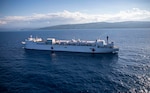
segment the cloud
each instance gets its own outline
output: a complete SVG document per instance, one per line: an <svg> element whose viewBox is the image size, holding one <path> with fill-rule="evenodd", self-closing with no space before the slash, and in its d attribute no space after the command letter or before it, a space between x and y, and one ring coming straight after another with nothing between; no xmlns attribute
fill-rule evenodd
<svg viewBox="0 0 150 93"><path fill-rule="evenodd" d="M142 10L141 10L137 8L133 8L132 10L122 11L114 16L118 16L120 19L119 20L124 21L128 20L127 21L129 20L130 21L140 21L148 18L149 20L147 21L150 21L150 11Z"/></svg>
<svg viewBox="0 0 150 93"><path fill-rule="evenodd" d="M99 14L95 15L93 14L89 14L78 12L72 12L65 10L62 12L51 13L43 14L39 14L35 13L30 16L6 16L2 18L0 18L0 25L5 25L9 24L9 25L21 27L25 26L29 27L30 26L37 27L42 26L40 27L45 26L53 25L68 24L84 23L95 22L112 22L129 21L146 21L144 20L150 21L150 11L138 9L139 8L132 8L134 9L123 11L118 12L120 13L112 14Z"/></svg>
<svg viewBox="0 0 150 93"><path fill-rule="evenodd" d="M3 25L8 23L5 21L1 21L0 19L0 25Z"/></svg>

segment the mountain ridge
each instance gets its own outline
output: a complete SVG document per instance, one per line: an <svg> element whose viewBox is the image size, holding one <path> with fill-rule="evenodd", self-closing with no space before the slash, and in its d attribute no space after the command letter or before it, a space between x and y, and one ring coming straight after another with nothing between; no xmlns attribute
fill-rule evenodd
<svg viewBox="0 0 150 93"><path fill-rule="evenodd" d="M43 30L58 29L94 29L109 28L150 28L150 21L126 21L124 22L111 22L113 23L107 22L98 22L90 23L76 24L68 24L60 25L46 27L40 28L38 29Z"/></svg>

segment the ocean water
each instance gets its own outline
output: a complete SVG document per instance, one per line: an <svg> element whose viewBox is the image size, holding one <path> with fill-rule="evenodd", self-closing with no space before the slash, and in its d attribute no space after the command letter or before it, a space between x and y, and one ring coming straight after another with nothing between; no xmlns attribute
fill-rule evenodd
<svg viewBox="0 0 150 93"><path fill-rule="evenodd" d="M0 93L120 93L150 93L150 29L138 28L139 29L133 28L135 29L99 29L77 30L57 30L41 31L16 31L0 32ZM86 40L96 40L97 38L106 39L107 34L110 41L114 41L115 45L119 46L120 50L118 54L90 54L78 53L60 52L56 52L52 53L49 51L25 50L22 47L21 42L31 35L41 37L46 39L48 37L53 37L59 39L71 39L73 38L78 39L78 38Z"/></svg>

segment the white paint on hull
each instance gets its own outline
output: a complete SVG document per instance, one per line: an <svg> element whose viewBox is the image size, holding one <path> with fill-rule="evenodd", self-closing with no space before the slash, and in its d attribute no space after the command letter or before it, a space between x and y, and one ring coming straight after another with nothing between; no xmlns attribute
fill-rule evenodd
<svg viewBox="0 0 150 93"><path fill-rule="evenodd" d="M120 50L117 48L102 47L99 48L95 46L79 46L65 45L45 45L47 44L43 45L39 45L35 43L36 44L26 44L25 47L27 49L42 50L58 51L62 51L73 52L77 52L92 53L110 53L113 52L111 53L116 52ZM94 52L93 50L94 48Z"/></svg>

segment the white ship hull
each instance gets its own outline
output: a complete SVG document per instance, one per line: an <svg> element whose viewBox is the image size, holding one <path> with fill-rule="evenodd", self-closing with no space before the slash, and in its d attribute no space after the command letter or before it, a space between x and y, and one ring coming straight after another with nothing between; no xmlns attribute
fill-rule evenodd
<svg viewBox="0 0 150 93"><path fill-rule="evenodd" d="M119 48L118 48L114 46L110 46L106 45L100 46L95 43L91 43L94 45L86 45L70 44L48 44L44 41L40 42L42 41L38 42L40 41L27 40L26 42L23 42L25 50L26 49L42 50L57 51L62 51L71 52L75 52L90 53L115 53L119 51Z"/></svg>

